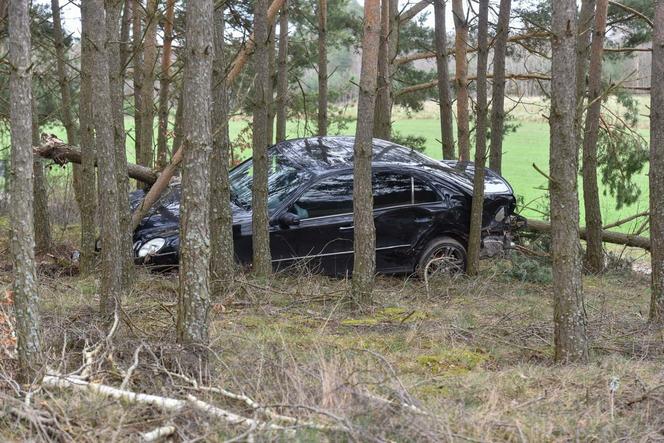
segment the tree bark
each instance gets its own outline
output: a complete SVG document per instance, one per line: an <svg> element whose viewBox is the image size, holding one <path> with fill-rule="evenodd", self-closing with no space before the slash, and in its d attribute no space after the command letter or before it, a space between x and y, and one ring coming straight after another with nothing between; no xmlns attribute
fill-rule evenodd
<svg viewBox="0 0 664 443"><path fill-rule="evenodd" d="M143 44L142 95L141 103L142 107L141 112L141 158L137 162L142 165L148 167L152 167L153 162L154 110L154 93L155 71L157 60L157 43L156 39L158 18L157 14L158 0L147 0L145 32L145 36Z"/></svg>
<svg viewBox="0 0 664 443"><path fill-rule="evenodd" d="M101 223L101 257L102 265L100 295L100 314L108 319L120 307L123 289L123 260L119 259L122 255L123 238L119 213L119 200L117 179L116 152L113 126L108 123L113 122L112 99L110 87L109 52L107 48L106 22L104 0L88 0L89 8L84 9L89 15L91 30L89 36L91 44L92 70L91 74L93 103L92 110L97 149L98 171L98 188L103 191L103 198L99 200Z"/></svg>
<svg viewBox="0 0 664 443"><path fill-rule="evenodd" d="M446 0L434 0L435 31L437 74L441 132L442 150L443 158L449 160L454 159L455 155L453 126L453 121L452 100L449 85L449 73L447 49L446 11Z"/></svg>
<svg viewBox="0 0 664 443"><path fill-rule="evenodd" d="M169 90L171 81L170 74L173 34L173 28L175 4L175 0L167 0L166 13L164 20L163 33L164 31L163 48L161 58L161 75L160 80L158 117L159 119L157 149L157 169L162 170L168 164L168 137L169 115Z"/></svg>
<svg viewBox="0 0 664 443"><path fill-rule="evenodd" d="M604 253L601 235L602 231L602 219L597 178L598 160L597 148L602 100L602 60L608 10L608 0L597 0L594 28L590 56L589 81L588 89L589 93L588 99L590 104L586 117L585 132L583 140L583 162L582 166L585 215L587 234L585 261L589 272L600 273L604 268Z"/></svg>
<svg viewBox="0 0 664 443"><path fill-rule="evenodd" d="M460 160L465 161L470 160L469 100L468 83L467 77L468 72L467 49L468 51L469 25L464 10L462 0L452 0L452 8L456 32L455 43L456 79L455 79L457 99L457 126L459 153Z"/></svg>
<svg viewBox="0 0 664 443"><path fill-rule="evenodd" d="M327 113L328 97L327 38L327 0L318 0L318 8L317 12L318 22L318 112L317 116L318 126L317 125L318 136L326 136L328 131L328 117Z"/></svg>
<svg viewBox="0 0 664 443"><path fill-rule="evenodd" d="M379 50L377 73L377 93L376 97L373 134L375 138L389 140L391 136L391 90L389 50L389 41L391 33L398 30L390 30L392 13L390 8L391 4L391 0L381 0L381 24Z"/></svg>
<svg viewBox="0 0 664 443"><path fill-rule="evenodd" d="M286 0L281 10L279 28L278 66L277 83L276 112L276 143L286 139L287 108L288 88L288 7L288 1Z"/></svg>
<svg viewBox="0 0 664 443"><path fill-rule="evenodd" d="M126 70L129 56L131 50L129 42L132 22L132 0L123 0L123 13L120 34L120 64L123 74Z"/></svg>
<svg viewBox="0 0 664 443"><path fill-rule="evenodd" d="M501 0L500 5L494 48L493 63L493 76L490 142L490 158L489 167L493 170L500 174L502 170L502 149L504 124L505 116L504 105L505 87L506 83L505 72L507 41L509 33L509 23L511 8L511 0Z"/></svg>
<svg viewBox="0 0 664 443"><path fill-rule="evenodd" d="M37 158L33 160L33 204L34 220L35 242L37 252L41 252L49 250L52 244L51 237L50 217L49 215L46 185L45 181L43 164L41 158ZM39 122L36 98L33 90L32 107L32 140L33 144L39 144Z"/></svg>
<svg viewBox="0 0 664 443"><path fill-rule="evenodd" d="M78 145L78 139L77 135L78 129L72 117L71 108L72 110L71 87L67 73L66 54L66 49L64 43L64 34L62 29L60 7L59 0L51 0L51 4L53 24L54 43L56 56L56 66L61 99L60 119L65 129L67 137L67 142L74 145ZM80 210L80 167L77 165L73 165L73 186L77 203Z"/></svg>
<svg viewBox="0 0 664 443"><path fill-rule="evenodd" d="M235 266L232 227L232 216L230 204L229 161L228 120L228 113L227 90L225 82L224 37L224 9L220 7L214 12L214 59L212 79L212 88L213 106L212 125L214 129L210 179L211 184L210 215L210 234L211 256L210 262L211 286L211 292L214 297L224 293L227 286L234 273Z"/></svg>
<svg viewBox="0 0 664 443"><path fill-rule="evenodd" d="M641 236L621 233L607 230L612 226L608 225L602 232L602 240L607 243L622 245L630 247L635 247L647 250L651 250L651 243L649 238ZM532 220L528 219L526 230L534 232L551 233L551 225L550 223L538 220ZM579 228L579 239L587 239L587 233L585 228Z"/></svg>
<svg viewBox="0 0 664 443"><path fill-rule="evenodd" d="M652 323L664 323L664 201L662 197L664 193L664 175L658 173L664 169L664 0L656 0L655 7L655 27L653 37L653 45L651 80L650 133L650 172L649 176L650 194L650 237L652 241L651 257L652 271L652 283L650 313L649 318Z"/></svg>
<svg viewBox="0 0 664 443"><path fill-rule="evenodd" d="M79 116L81 155L81 172L80 213L81 217L80 270L83 275L90 274L94 271L96 255L95 248L97 233L96 215L97 211L96 172L95 168L96 160L96 152L94 128L94 121L92 117L92 72L93 66L91 36L94 32L89 17L90 2L84 2L81 6L81 26L82 30L81 41L81 81L79 103Z"/></svg>
<svg viewBox="0 0 664 443"><path fill-rule="evenodd" d="M186 26L186 61L183 83L183 118L184 144L181 149L184 153L182 185L180 228L180 290L178 302L177 337L179 343L205 346L208 342L208 315L210 304L209 281L209 261L210 257L209 234L209 195L210 188L209 163L212 146L211 114L212 74L214 44L212 31L214 25L212 0L191 0L187 3Z"/></svg>
<svg viewBox="0 0 664 443"><path fill-rule="evenodd" d="M579 210L577 186L578 149L575 130L576 88L570 86L576 83L576 0L559 0L553 3L552 34L552 65L550 131L550 196L553 267L554 327L555 361L565 363L588 361L588 349L586 333L586 320L583 300L579 235Z"/></svg>
<svg viewBox="0 0 664 443"><path fill-rule="evenodd" d="M268 119L267 130L267 143L269 147L274 144L274 129L275 111L274 88L276 81L276 42L275 38L276 30L276 24L274 24L269 26L268 39L268 63L269 79L266 92L267 100Z"/></svg>
<svg viewBox="0 0 664 443"><path fill-rule="evenodd" d="M10 246L13 269L13 291L15 310L17 343L19 363L19 374L23 382L31 382L38 369L40 353L40 345L38 301L39 300L34 257L34 235L32 199L33 187L33 156L31 147L32 127L32 75L30 21L27 1L11 0L8 7L9 59L10 68L9 102L11 145L10 194Z"/></svg>
<svg viewBox="0 0 664 443"><path fill-rule="evenodd" d="M263 277L268 276L272 270L269 236L267 196L268 196L268 171L269 167L267 157L267 84L269 80L269 73L267 66L256 63L256 75L254 87L253 134L253 164L254 170L252 200L252 215L253 269L256 275ZM258 0L255 2L254 19L255 51L255 61L268 60L268 33L267 0Z"/></svg>
<svg viewBox="0 0 664 443"><path fill-rule="evenodd" d="M133 82L134 104L134 132L135 160L137 164L142 164L141 160L143 156L141 148L142 139L141 130L142 126L141 121L143 106L142 102L143 98L142 88L144 83L143 76L143 58L142 43L143 39L142 22L141 0L130 0L132 3L132 41L133 63Z"/></svg>
<svg viewBox="0 0 664 443"><path fill-rule="evenodd" d="M375 229L373 213L372 172L372 139L377 83L378 55L379 56L381 11L380 0L364 0L364 28L362 44L362 56L356 134L354 148L354 181L353 192L354 230L354 263L352 283L353 299L360 305L370 303L375 271Z"/></svg>
<svg viewBox="0 0 664 443"><path fill-rule="evenodd" d="M592 33L595 10L596 0L582 0L579 15L577 45L577 65L576 74L577 110L578 142L580 146L583 144L583 122L584 105L587 88L586 77L587 77Z"/></svg>
<svg viewBox="0 0 664 443"><path fill-rule="evenodd" d="M473 187L473 198L472 198L467 261L467 274L473 276L479 274L480 262L481 236L484 198L484 183L486 156L487 116L488 112L487 91L488 39L488 20L489 0L479 0L479 7L477 79L476 138Z"/></svg>
<svg viewBox="0 0 664 443"><path fill-rule="evenodd" d="M118 193L118 211L120 218L120 224L122 240L121 249L123 256L123 284L125 288L130 287L133 280L134 263L133 248L133 233L130 229L131 216L129 202L129 184L126 149L126 135L124 121L124 66L121 62L121 22L123 0L105 0L106 10L107 47L109 64L109 82L111 94L111 100L115 154L116 178Z"/></svg>

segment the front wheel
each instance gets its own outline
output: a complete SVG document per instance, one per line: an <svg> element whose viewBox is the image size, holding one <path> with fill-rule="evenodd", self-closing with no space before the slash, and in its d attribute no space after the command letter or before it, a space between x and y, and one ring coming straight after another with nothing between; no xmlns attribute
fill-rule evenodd
<svg viewBox="0 0 664 443"><path fill-rule="evenodd" d="M417 266L417 274L421 277L427 280L433 276L452 275L465 272L467 260L467 253L465 247L458 241L449 237L441 237L431 241L427 246L421 256Z"/></svg>

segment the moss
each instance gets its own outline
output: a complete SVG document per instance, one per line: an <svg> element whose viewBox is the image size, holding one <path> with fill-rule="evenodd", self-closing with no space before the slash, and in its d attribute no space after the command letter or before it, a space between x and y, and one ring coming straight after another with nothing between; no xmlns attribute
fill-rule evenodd
<svg viewBox="0 0 664 443"><path fill-rule="evenodd" d="M417 358L417 363L431 372L436 375L462 375L474 369L479 366L489 358L486 354L478 351L473 351L466 348L452 348L433 355L422 355Z"/></svg>
<svg viewBox="0 0 664 443"><path fill-rule="evenodd" d="M422 311L393 306L394 307L386 307L377 311L372 315L358 318L354 318L342 320L340 324L347 326L375 326L379 324L401 324L412 323L417 321L426 319L428 317L427 313Z"/></svg>

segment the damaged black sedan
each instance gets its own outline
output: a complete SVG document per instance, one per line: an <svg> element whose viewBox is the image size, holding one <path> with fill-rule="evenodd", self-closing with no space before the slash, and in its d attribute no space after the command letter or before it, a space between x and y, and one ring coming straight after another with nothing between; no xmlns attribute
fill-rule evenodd
<svg viewBox="0 0 664 443"><path fill-rule="evenodd" d="M409 273L443 267L446 271L464 271L466 264L466 249L470 219L473 180L471 163L441 162L429 158L414 150L382 140L373 140L373 161L374 216L376 232L376 268L380 273ZM352 273L353 259L353 137L315 137L281 142L269 149L268 203L270 220L270 238L273 267L278 270L303 265L315 271L331 275L344 275ZM179 258L179 212L180 188L178 183L171 185L134 232L134 252L138 263L165 268L177 266ZM484 255L493 255L510 242L509 233L515 217L516 200L509 183L493 172L487 169L482 233ZM252 256L252 200L253 166L251 158L234 168L230 174L235 255L239 264L250 267ZM142 190L132 194L132 210L141 202ZM436 267L424 265L437 262Z"/></svg>

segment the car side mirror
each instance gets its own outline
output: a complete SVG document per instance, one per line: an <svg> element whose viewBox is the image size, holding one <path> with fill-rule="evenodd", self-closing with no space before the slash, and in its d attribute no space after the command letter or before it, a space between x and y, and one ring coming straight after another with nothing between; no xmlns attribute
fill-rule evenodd
<svg viewBox="0 0 664 443"><path fill-rule="evenodd" d="M278 220L279 224L281 227L285 227L296 226L300 224L300 219L297 215L290 212L286 212L280 216Z"/></svg>

